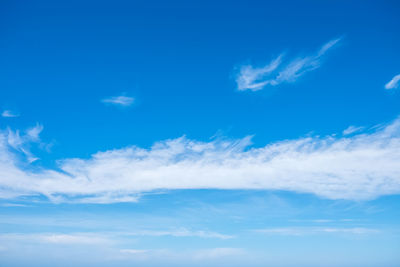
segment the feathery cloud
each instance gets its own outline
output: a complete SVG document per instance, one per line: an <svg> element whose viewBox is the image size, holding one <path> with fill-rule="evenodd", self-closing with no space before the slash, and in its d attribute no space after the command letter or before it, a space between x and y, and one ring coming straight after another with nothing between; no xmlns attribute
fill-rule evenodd
<svg viewBox="0 0 400 267"><path fill-rule="evenodd" d="M184 137L158 142L148 149L139 148L134 146L97 153L86 159L75 158L60 160L58 164L61 171L46 168L34 169L21 167L20 158L15 156L14 143L7 140L16 133L9 131L0 132L0 197L9 199L24 196L44 195L54 202L92 202L105 203L137 200L141 193L157 190L192 189L247 189L284 190L305 193L311 193L324 198L359 200L376 198L380 196L400 193L400 118L387 125L347 136L308 137L272 143L264 147L251 148L251 138L247 137L239 140L217 140L206 142L190 140Z"/></svg>
<svg viewBox="0 0 400 267"><path fill-rule="evenodd" d="M44 127L38 123L37 125L25 131L25 134L21 134L18 130L14 132L10 129L7 130L6 137L4 141L8 146L16 151L21 152L26 156L28 161L31 162L38 160L38 158L33 155L30 151L30 144L33 142L40 142L40 138L39 136ZM0 134L1 137L1 131Z"/></svg>
<svg viewBox="0 0 400 267"><path fill-rule="evenodd" d="M398 88L400 80L400 74L399 74L395 76L385 85L385 89L389 89L387 90Z"/></svg>
<svg viewBox="0 0 400 267"><path fill-rule="evenodd" d="M60 233L2 233L0 236L0 241L6 243L14 241L29 241L37 243L47 243L55 245L90 245L111 244L112 240L107 236L99 234L91 233L72 233L68 234Z"/></svg>
<svg viewBox="0 0 400 267"><path fill-rule="evenodd" d="M334 227L285 227L281 228L276 228L258 229L253 231L260 233L272 235L279 235L300 236L314 234L343 234L360 235L375 234L380 232L379 230L370 228L360 227L344 227L340 228Z"/></svg>
<svg viewBox="0 0 400 267"><path fill-rule="evenodd" d="M121 253L136 254L134 255L138 254L141 254L149 252L149 250L135 249L121 249L120 251Z"/></svg>
<svg viewBox="0 0 400 267"><path fill-rule="evenodd" d="M119 95L121 96L116 96L103 99L102 102L108 104L116 105L126 107L132 105L134 101L134 99L133 97L129 97L124 95Z"/></svg>
<svg viewBox="0 0 400 267"><path fill-rule="evenodd" d="M342 135L348 135L358 132L362 131L365 128L363 127L349 126L349 127L345 129L342 133L344 134Z"/></svg>
<svg viewBox="0 0 400 267"><path fill-rule="evenodd" d="M10 110L4 110L1 114L2 117L11 118L15 117L19 117L19 114L14 112Z"/></svg>
<svg viewBox="0 0 400 267"><path fill-rule="evenodd" d="M258 68L251 65L242 66L238 74L236 79L238 90L246 90L257 91L262 89L269 85L270 86L276 86L282 83L296 81L301 76L308 72L318 68L320 65L321 57L329 50L339 42L340 38L330 41L322 46L317 52L312 55L296 58L292 60L284 66L280 67L282 64L283 53L263 67Z"/></svg>
<svg viewBox="0 0 400 267"><path fill-rule="evenodd" d="M143 230L135 232L126 233L126 235L137 236L163 236L184 237L190 237L209 238L226 239L230 239L234 237L232 236L214 232L199 230L201 231L193 231L183 228L182 229L174 230Z"/></svg>

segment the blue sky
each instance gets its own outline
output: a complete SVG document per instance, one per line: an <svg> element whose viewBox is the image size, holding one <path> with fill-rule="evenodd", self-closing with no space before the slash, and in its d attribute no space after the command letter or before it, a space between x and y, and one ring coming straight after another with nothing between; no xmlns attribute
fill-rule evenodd
<svg viewBox="0 0 400 267"><path fill-rule="evenodd" d="M399 4L395 1L42 1L1 1L0 13L0 266L380 266L398 266L400 246L400 66Z"/></svg>

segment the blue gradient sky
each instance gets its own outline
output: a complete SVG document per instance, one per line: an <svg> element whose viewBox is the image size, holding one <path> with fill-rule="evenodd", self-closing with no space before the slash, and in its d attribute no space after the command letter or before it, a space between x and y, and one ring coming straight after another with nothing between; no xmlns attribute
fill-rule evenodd
<svg viewBox="0 0 400 267"><path fill-rule="evenodd" d="M0 223L0 266L350 266L392 267L400 264L400 52L400 4L395 1L75 1L1 1L0 6Z"/></svg>

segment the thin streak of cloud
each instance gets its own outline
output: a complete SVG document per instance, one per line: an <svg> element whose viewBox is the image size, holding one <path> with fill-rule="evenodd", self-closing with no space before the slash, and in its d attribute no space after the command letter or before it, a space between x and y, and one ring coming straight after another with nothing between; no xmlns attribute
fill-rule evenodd
<svg viewBox="0 0 400 267"><path fill-rule="evenodd" d="M121 249L120 252L122 253L133 254L137 255L135 254L141 254L150 252L149 250L135 249Z"/></svg>
<svg viewBox="0 0 400 267"><path fill-rule="evenodd" d="M335 227L284 227L282 228L270 228L253 230L254 232L271 235L275 235L302 236L306 235L325 234L344 234L359 235L376 234L381 232L376 229L360 227L339 228Z"/></svg>
<svg viewBox="0 0 400 267"><path fill-rule="evenodd" d="M4 234L0 234L0 241L5 242L14 241L18 241L42 243L47 243L55 245L89 245L112 244L113 240L106 236L100 234L90 233L73 233L69 234L57 233L6 233Z"/></svg>
<svg viewBox="0 0 400 267"><path fill-rule="evenodd" d="M385 89L390 90L390 89L394 89L398 88L400 80L400 74L399 74L395 76L385 85Z"/></svg>
<svg viewBox="0 0 400 267"><path fill-rule="evenodd" d="M20 115L17 113L10 110L4 110L1 114L2 117L9 118L19 117Z"/></svg>
<svg viewBox="0 0 400 267"><path fill-rule="evenodd" d="M216 248L194 249L188 249L179 251L168 249L120 249L119 252L127 256L131 256L136 259L155 259L164 260L165 265L165 260L172 261L176 262L176 260L183 261L188 263L199 262L222 259L225 261L230 261L234 258L241 257L247 254L247 251L241 248L227 247L214 247Z"/></svg>
<svg viewBox="0 0 400 267"><path fill-rule="evenodd" d="M106 104L110 104L120 106L127 107L132 105L134 101L134 99L133 97L129 97L124 95L119 95L121 96L116 96L103 99L101 101Z"/></svg>
<svg viewBox="0 0 400 267"><path fill-rule="evenodd" d="M336 45L341 39L339 38L330 41L322 46L315 54L307 56L296 58L292 60L284 66L280 67L282 64L282 59L283 55L281 55L265 66L260 68L253 67L252 65L248 65L242 66L236 79L238 90L242 91L245 90L257 91L263 89L267 86L276 86L282 83L295 81L306 73L316 69L320 66L321 57L325 55L327 51Z"/></svg>
<svg viewBox="0 0 400 267"><path fill-rule="evenodd" d="M350 126L343 131L343 135L348 135L356 133L361 131L365 128L363 127Z"/></svg>
<svg viewBox="0 0 400 267"><path fill-rule="evenodd" d="M37 123L36 126L30 128L25 131L25 134L21 134L20 131L13 131L10 129L8 129L6 134L3 134L5 143L10 147L17 151L22 152L27 158L30 163L31 163L39 159L33 155L30 150L30 143L34 142L36 143L40 143L40 138L39 136L43 129L43 126ZM1 136L1 131L0 134Z"/></svg>
<svg viewBox="0 0 400 267"><path fill-rule="evenodd" d="M14 203L3 203L1 204L0 205L2 207L32 207L29 205Z"/></svg>
<svg viewBox="0 0 400 267"><path fill-rule="evenodd" d="M184 237L190 237L209 238L226 239L230 239L234 237L232 236L214 232L204 231L193 231L186 229L180 229L176 230L143 230L135 232L126 233L127 235L138 236L163 236Z"/></svg>
<svg viewBox="0 0 400 267"><path fill-rule="evenodd" d="M97 244L110 242L105 238L104 237L100 237L94 234L77 234L73 235L69 234L50 234L46 235L40 236L40 241L56 244Z"/></svg>

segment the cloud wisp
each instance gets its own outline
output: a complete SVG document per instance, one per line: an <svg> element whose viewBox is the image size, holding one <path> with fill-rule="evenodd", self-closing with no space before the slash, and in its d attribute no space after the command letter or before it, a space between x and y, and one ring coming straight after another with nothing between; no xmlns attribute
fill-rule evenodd
<svg viewBox="0 0 400 267"><path fill-rule="evenodd" d="M345 129L342 133L344 134L342 135L348 135L358 132L362 131L365 128L363 127L349 126L349 127Z"/></svg>
<svg viewBox="0 0 400 267"><path fill-rule="evenodd" d="M254 232L271 235L299 236L319 234L342 234L361 235L376 234L380 232L379 230L375 229L360 227L336 228L338 227L284 227L282 228L274 228L260 229L254 230Z"/></svg>
<svg viewBox="0 0 400 267"><path fill-rule="evenodd" d="M126 235L137 236L153 236L157 237L162 236L183 237L192 237L207 238L228 239L234 238L234 236L219 233L215 232L205 231L199 230L201 231L193 231L183 228L182 229L174 230L143 230L135 232L126 233Z"/></svg>
<svg viewBox="0 0 400 267"><path fill-rule="evenodd" d="M104 263L104 260L119 260L115 265L121 265L120 259L141 260L162 260L165 266L165 261L180 261L195 262L202 260L230 259L236 256L242 256L247 252L244 249L232 247L214 247L210 248L177 250L172 248L149 248L148 245L143 248L134 240L130 239L126 239L122 236L104 233L83 232L73 233L0 233L0 242L6 246L0 246L0 252L5 251L26 257L40 257L48 258L46 254L50 251L52 255L68 255L64 258L76 257L76 252L84 250L86 258L99 260ZM26 251L19 249L30 247L29 251L34 251L34 254L24 253ZM89 264L86 262L85 266Z"/></svg>
<svg viewBox="0 0 400 267"><path fill-rule="evenodd" d="M137 201L139 194L156 190L192 189L218 189L229 190L234 189L283 190L302 193L310 193L325 198L359 200L376 198L380 196L400 193L400 118L389 124L343 136L307 137L273 143L259 148L251 147L251 137L246 137L239 140L215 140L208 142L190 140L184 137L158 142L148 149L133 146L96 153L88 159L72 158L58 161L59 170L40 168L28 168L21 164L21 158L16 156L15 148L21 147L18 142L10 141L19 135L11 130L0 132L0 197L8 199L42 195L54 202L79 202L104 203ZM29 131L35 139L39 130Z"/></svg>
<svg viewBox="0 0 400 267"><path fill-rule="evenodd" d="M181 229L179 230L150 230L135 232L82 232L62 233L58 232L46 233L0 233L0 241L6 243L13 240L30 241L28 240L38 243L47 243L57 245L102 245L106 244L109 245L118 243L124 240L130 240L134 237L157 237L168 236L177 238L184 237L211 238L221 239L223 240L233 238L233 236L224 235L216 232L198 231L192 231L185 229Z"/></svg>
<svg viewBox="0 0 400 267"><path fill-rule="evenodd" d="M27 159L30 163L39 159L33 155L30 150L30 143L37 143L41 141L39 136L42 130L43 130L43 126L39 124L35 125L37 126L28 129L22 134L18 130L14 132L10 129L7 129L7 134L3 133L4 136L3 142L10 148L15 152L20 152L25 155ZM0 137L1 135L2 133L0 133ZM1 153L1 147L0 150Z"/></svg>
<svg viewBox="0 0 400 267"><path fill-rule="evenodd" d="M9 118L19 117L20 115L17 113L13 111L9 110L4 110L1 114L2 117Z"/></svg>
<svg viewBox="0 0 400 267"><path fill-rule="evenodd" d="M296 58L283 65L283 54L280 55L273 60L268 64L262 67L254 67L251 65L245 65L241 67L236 79L238 90L242 91L247 90L256 91L261 90L268 86L276 86L283 83L295 81L306 73L319 68L321 63L321 59L326 53L329 50L337 44L340 40L340 38L329 41L325 44L315 53L311 55Z"/></svg>
<svg viewBox="0 0 400 267"><path fill-rule="evenodd" d="M385 89L389 90L398 88L400 81L400 74L399 74L395 76L385 85Z"/></svg>
<svg viewBox="0 0 400 267"><path fill-rule="evenodd" d="M119 95L121 96L116 96L103 99L100 101L106 104L108 104L125 107L131 106L134 102L134 98L133 97L129 97L124 95Z"/></svg>

